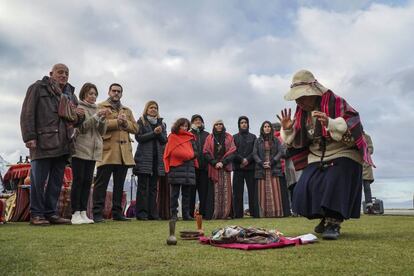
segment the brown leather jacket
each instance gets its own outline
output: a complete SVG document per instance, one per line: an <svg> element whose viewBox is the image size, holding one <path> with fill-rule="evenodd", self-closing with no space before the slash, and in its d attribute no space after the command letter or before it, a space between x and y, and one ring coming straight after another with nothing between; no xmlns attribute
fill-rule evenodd
<svg viewBox="0 0 414 276"><path fill-rule="evenodd" d="M22 136L24 143L35 139L37 142L37 147L30 150L30 158L33 160L38 159L58 157L70 154L69 141L66 125L64 120L58 116L58 109L60 97L53 93L53 89L49 81L49 77L45 76L42 80L38 80L28 88L22 107L20 119L20 123Z"/></svg>

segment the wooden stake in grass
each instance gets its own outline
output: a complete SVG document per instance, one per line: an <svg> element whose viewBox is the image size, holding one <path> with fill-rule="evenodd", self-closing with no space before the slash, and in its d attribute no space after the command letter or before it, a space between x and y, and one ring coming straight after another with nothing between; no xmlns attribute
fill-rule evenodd
<svg viewBox="0 0 414 276"><path fill-rule="evenodd" d="M175 245L177 244L177 240L175 236L175 232L176 220L170 220L169 225L169 234L170 234L168 238L167 239L167 245Z"/></svg>

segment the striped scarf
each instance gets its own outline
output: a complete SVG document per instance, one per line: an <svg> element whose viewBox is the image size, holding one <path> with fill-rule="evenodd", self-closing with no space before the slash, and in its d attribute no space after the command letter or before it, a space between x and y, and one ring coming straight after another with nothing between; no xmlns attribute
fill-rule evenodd
<svg viewBox="0 0 414 276"><path fill-rule="evenodd" d="M363 129L358 112L354 109L342 98L334 94L332 91L329 90L323 94L320 100L320 110L333 119L340 117L344 119L348 127L349 132L354 139L357 148L365 162L375 167L368 151L367 143L363 135ZM303 111L298 105L295 114L295 123L294 127L296 131L294 141L296 145L302 148L302 149L295 152L292 157L292 160L295 164L296 170L306 167L307 163L307 156L309 152L308 148L311 142L307 135L306 125L308 113ZM326 138L331 136L324 126L323 128L318 120L315 127L315 137L321 136Z"/></svg>
<svg viewBox="0 0 414 276"><path fill-rule="evenodd" d="M112 108L118 111L122 108L122 105L120 101L112 101L112 99L110 98L107 99L108 103L112 106Z"/></svg>

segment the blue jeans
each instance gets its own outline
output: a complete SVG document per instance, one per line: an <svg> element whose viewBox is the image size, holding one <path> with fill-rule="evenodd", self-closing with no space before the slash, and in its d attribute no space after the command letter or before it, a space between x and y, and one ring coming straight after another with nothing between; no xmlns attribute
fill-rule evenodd
<svg viewBox="0 0 414 276"><path fill-rule="evenodd" d="M31 217L39 216L43 218L48 218L56 214L56 207L60 194L63 181L64 173L67 158L65 155L60 157L50 158L31 160L31 176L30 207ZM47 187L45 188L46 183L47 183Z"/></svg>

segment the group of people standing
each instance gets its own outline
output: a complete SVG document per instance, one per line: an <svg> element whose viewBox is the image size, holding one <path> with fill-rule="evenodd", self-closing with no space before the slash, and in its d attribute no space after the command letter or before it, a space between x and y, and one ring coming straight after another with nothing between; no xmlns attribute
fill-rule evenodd
<svg viewBox="0 0 414 276"><path fill-rule="evenodd" d="M198 114L194 114L189 122L186 118L180 118L175 122L167 143L164 155L164 162L169 182L172 188L171 197L171 213L173 218L177 218L178 196L181 187L182 193L182 212L184 220L190 220L194 209L195 193L198 192L200 214L206 219L218 219L241 218L245 215L243 195L245 182L248 190L249 206L250 215L254 217L281 217L290 215L290 208L287 189L281 164L281 160L285 155L285 149L276 136L272 125L268 120L262 124L259 137L249 132L249 119L245 116L241 116L238 121L239 132L234 135L228 133L222 120L214 121L211 134L205 131L203 118Z"/></svg>
<svg viewBox="0 0 414 276"><path fill-rule="evenodd" d="M98 89L94 84L85 83L79 92L79 99L75 96L73 87L68 83L69 69L65 64L55 64L49 74L29 87L21 111L21 127L23 139L30 151L31 161L31 225L96 223L104 221L103 212L107 187L112 175L113 182L112 216L114 220L129 221L124 215L121 204L124 184L128 168L133 168L133 173L138 176L135 214L137 220L159 220L160 202L164 201L169 204L169 215L174 219L178 219L178 197L182 192L182 220L192 220L195 208L207 219L241 218L245 214L243 196L245 182L248 192L250 215L254 217L278 217L289 216L291 212L286 176L289 169L302 172L293 194L293 212L309 218L322 218L315 231L333 239L339 237L339 226L342 221L351 217L359 217L363 162L371 164L358 113L343 100L321 85L309 71L300 71L294 76L291 89L284 99L295 100L298 106L293 119L290 110L282 111L280 118L281 131L276 130L270 121L262 122L259 137L249 132L249 118L241 116L238 121L239 132L234 135L227 133L223 120L215 120L211 133L206 131L202 115L194 114L190 120L181 117L174 123L168 137L166 124L160 116L158 103L154 101L147 102L141 115L136 122L131 110L122 104L123 88L119 83L110 84L107 101L97 104ZM71 220L58 217L55 211L65 167L69 159L72 167L73 179L71 199L73 215ZM93 221L86 216L86 209L92 182L93 186ZM138 146L133 157L130 133L135 136ZM288 179L288 183L295 184L296 180ZM92 178L96 165L96 179ZM200 202L196 207L196 193ZM159 180L167 178L167 183Z"/></svg>

